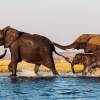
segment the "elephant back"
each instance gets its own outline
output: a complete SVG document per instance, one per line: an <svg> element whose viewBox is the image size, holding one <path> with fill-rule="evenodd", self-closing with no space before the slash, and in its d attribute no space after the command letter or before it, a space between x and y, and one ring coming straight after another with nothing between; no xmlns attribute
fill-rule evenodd
<svg viewBox="0 0 100 100"><path fill-rule="evenodd" d="M88 43L98 45L100 45L100 35L98 34L83 34L77 38L76 41L76 42L81 43Z"/></svg>

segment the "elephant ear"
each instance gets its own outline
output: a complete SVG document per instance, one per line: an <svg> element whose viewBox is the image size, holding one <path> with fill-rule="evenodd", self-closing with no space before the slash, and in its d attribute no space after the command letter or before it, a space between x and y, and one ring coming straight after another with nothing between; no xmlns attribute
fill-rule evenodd
<svg viewBox="0 0 100 100"><path fill-rule="evenodd" d="M5 33L9 28L10 30L10 26L8 26L3 29Z"/></svg>
<svg viewBox="0 0 100 100"><path fill-rule="evenodd" d="M100 35L96 35L94 36L90 39L88 43L91 44L100 45L100 40L99 42L100 38Z"/></svg>
<svg viewBox="0 0 100 100"><path fill-rule="evenodd" d="M4 44L5 48L6 48L10 46L11 46L12 43L17 40L19 32L16 30L8 26L9 27L7 27L3 29L5 34L5 46Z"/></svg>

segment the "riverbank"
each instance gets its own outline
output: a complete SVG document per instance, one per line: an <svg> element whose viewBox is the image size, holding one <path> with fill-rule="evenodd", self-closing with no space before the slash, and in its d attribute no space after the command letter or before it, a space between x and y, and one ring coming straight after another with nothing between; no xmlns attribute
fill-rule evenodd
<svg viewBox="0 0 100 100"><path fill-rule="evenodd" d="M58 72L67 72L65 73L69 72L73 71L71 70L71 66L70 63L66 62L61 62L55 61L55 66ZM34 69L34 64L31 64L24 61L23 61L19 63L18 64L17 71L19 71L23 69L24 69L27 70L25 69L32 70ZM9 62L10 64L10 60L0 60L0 73L2 73L9 72L8 67ZM41 66L39 69L39 71L45 72L49 72L51 70L46 67L42 65ZM75 68L76 73L77 72L81 72L83 68L83 66L81 65L76 65Z"/></svg>

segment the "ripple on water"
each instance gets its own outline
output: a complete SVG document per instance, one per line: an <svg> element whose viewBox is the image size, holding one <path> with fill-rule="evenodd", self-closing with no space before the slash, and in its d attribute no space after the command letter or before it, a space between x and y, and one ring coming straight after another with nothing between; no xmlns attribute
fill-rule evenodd
<svg viewBox="0 0 100 100"><path fill-rule="evenodd" d="M62 76L62 77L52 77L54 76L50 73L51 74L45 73L40 73L40 76L35 77L31 77L21 76L20 72L19 75L16 77L10 78L12 77L8 77L9 75L10 74L0 75L0 100L33 100L65 100L63 99L68 100L98 100L100 99L99 94L100 96L100 78L90 77L83 77L79 76L74 78L75 77L69 76L63 77L63 75L65 75L65 73L61 74Z"/></svg>

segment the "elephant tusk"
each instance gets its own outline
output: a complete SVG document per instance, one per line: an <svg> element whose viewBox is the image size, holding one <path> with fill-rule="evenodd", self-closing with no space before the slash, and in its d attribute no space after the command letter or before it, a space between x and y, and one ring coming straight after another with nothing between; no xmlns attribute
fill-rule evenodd
<svg viewBox="0 0 100 100"><path fill-rule="evenodd" d="M68 50L74 50L76 48L72 48L70 49L65 49Z"/></svg>
<svg viewBox="0 0 100 100"><path fill-rule="evenodd" d="M71 48L71 50L74 50L76 48Z"/></svg>

